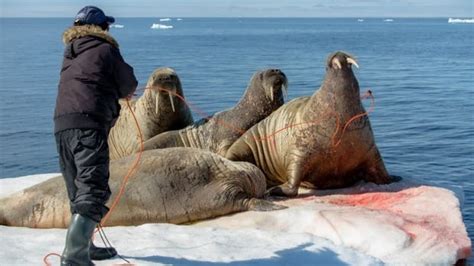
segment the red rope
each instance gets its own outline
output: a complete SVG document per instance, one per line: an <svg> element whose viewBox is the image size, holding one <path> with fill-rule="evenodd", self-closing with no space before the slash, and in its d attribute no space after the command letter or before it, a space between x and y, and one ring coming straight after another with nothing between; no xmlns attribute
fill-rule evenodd
<svg viewBox="0 0 474 266"><path fill-rule="evenodd" d="M336 118L336 129L332 136L334 147L337 147L340 143L345 132L350 123L354 122L357 119L367 115L374 110L375 100L370 89L360 98L363 99L371 98L371 106L369 111L356 115L349 119L345 124L343 128L341 136L337 142L335 140L336 136L339 131L340 123L340 118L338 114L334 112L328 112L333 114ZM300 126L311 125L320 123L327 118L326 114L321 116L321 118L312 121L293 124L291 124L275 131L272 133L258 138L254 136L254 141L265 141L273 139L276 135L290 128ZM143 90L149 89L166 92L178 98L188 106L192 110L197 113L203 118L211 117L207 113L196 107L188 101L182 96L173 91L155 86L150 87L144 87ZM210 120L214 119L216 124L223 126L240 134L243 135L246 131L242 129L234 127L234 126L224 121L219 120L213 117Z"/></svg>
<svg viewBox="0 0 474 266"><path fill-rule="evenodd" d="M105 215L100 224L101 226L105 226L104 225L119 202L125 190L126 185L130 177L134 174L138 167L142 154L144 150L143 136L137 119L130 104L129 98L125 100L131 113L137 128L140 140L140 149L134 162L131 168L130 167L121 184L120 189L113 202L107 214ZM53 255L60 257L62 256L57 253L48 253L43 259L44 265L51 266L47 261L48 257ZM99 230L96 229L95 233Z"/></svg>
<svg viewBox="0 0 474 266"><path fill-rule="evenodd" d="M61 258L61 255L57 253L50 253L46 255L43 259L44 264L47 266L51 266L51 264L47 261L48 257L53 256L59 256L57 257Z"/></svg>
<svg viewBox="0 0 474 266"><path fill-rule="evenodd" d="M125 190L126 185L129 179L136 171L140 162L144 149L144 144L143 135L137 119L135 114L130 104L129 99L126 99L127 106L131 113L138 131L140 142L140 149L137 155L133 164L129 169L122 182L118 193L115 197L113 202L107 214L103 218L100 224L103 227L117 205L119 201Z"/></svg>
<svg viewBox="0 0 474 266"><path fill-rule="evenodd" d="M100 225L103 227L116 207L125 191L126 185L130 177L136 172L144 150L144 142L142 132L135 114L130 104L129 98L125 101L131 113L137 128L140 140L140 149L133 164L123 179L118 193L115 197L108 212L101 221ZM342 130L341 136L337 142L334 142L340 126L340 118L336 113L336 130L332 136L334 148L338 146L341 142L344 134L350 124L357 119L367 115L374 110L375 100L370 89L360 98L364 99L371 98L371 106L369 111L355 115L346 122ZM308 125L320 123L324 118L324 114L321 118L313 121L294 124L292 124L277 130L271 134L258 138L254 137L254 141L263 141L272 139L272 145L276 153L276 145L274 136L292 127ZM210 116L184 99L184 97L170 90L164 89L160 87L146 87L143 89L152 89L166 92L178 98L188 106L204 118L208 117ZM216 123L226 127L237 132L241 135L246 132L245 130L237 128L225 122L216 119ZM43 259L44 264L48 266L51 265L47 262L47 258L54 255L55 256L62 257L57 253L48 253Z"/></svg>

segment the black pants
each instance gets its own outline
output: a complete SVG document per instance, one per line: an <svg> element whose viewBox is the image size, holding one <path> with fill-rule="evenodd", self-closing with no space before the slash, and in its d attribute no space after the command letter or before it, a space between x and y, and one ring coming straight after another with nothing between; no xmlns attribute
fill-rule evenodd
<svg viewBox="0 0 474 266"><path fill-rule="evenodd" d="M107 134L105 130L91 129L68 129L55 134L60 166L65 182L70 202L72 215L76 213L86 216L98 223L109 210L105 205L110 196L111 192L108 185L109 173L109 150L107 140Z"/></svg>

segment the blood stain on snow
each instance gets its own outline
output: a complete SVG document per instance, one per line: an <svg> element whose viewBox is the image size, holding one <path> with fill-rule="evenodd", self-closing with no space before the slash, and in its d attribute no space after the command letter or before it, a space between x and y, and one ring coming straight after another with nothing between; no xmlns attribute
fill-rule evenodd
<svg viewBox="0 0 474 266"><path fill-rule="evenodd" d="M441 241L454 248L459 248L457 252L457 259L468 258L471 254L471 244L468 238L457 227L453 228L449 225L447 218L440 215L435 215L426 213L415 214L412 210L404 209L410 205L409 200L414 199L422 194L426 187L420 187L416 188L410 188L396 192L373 192L361 194L343 195L335 195L327 197L324 201L331 204L349 206L355 206L362 207L373 210L380 210L387 211L398 216L404 220L404 224L399 228L409 235L411 239L415 239L419 233L433 237L438 241Z"/></svg>
<svg viewBox="0 0 474 266"><path fill-rule="evenodd" d="M362 206L371 209L386 209L391 206L400 204L414 197L418 196L421 192L407 189L401 192L374 192L362 194L348 195L340 198L330 199L328 203L339 205Z"/></svg>

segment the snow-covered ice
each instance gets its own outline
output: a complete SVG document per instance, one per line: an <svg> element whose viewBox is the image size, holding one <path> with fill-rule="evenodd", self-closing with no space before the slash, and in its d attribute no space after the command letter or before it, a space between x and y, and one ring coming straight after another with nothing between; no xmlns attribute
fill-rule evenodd
<svg viewBox="0 0 474 266"><path fill-rule="evenodd" d="M395 184L380 186L365 183L347 189L320 191L307 191L305 196L297 199L286 200L280 203L289 206L288 210L266 213L246 212L201 223L202 225L229 228L255 228L265 230L275 230L283 232L303 232L327 239L338 245L349 247L377 258L386 263L454 264L458 259L467 258L471 253L471 242L467 235L460 209L460 202L453 191L443 188L421 185L406 180Z"/></svg>
<svg viewBox="0 0 474 266"><path fill-rule="evenodd" d="M462 191L418 184L406 179L400 182L383 186L364 183L345 189L320 191L302 190L302 197L277 202L290 208L272 212L244 212L190 225L150 224L122 227L109 227L105 229L110 240L120 253L132 263L139 265L207 265L211 264L264 265L378 265L386 263L403 264L453 264L459 259L468 257L471 252L471 244L461 217ZM2 265L39 265L46 254L50 252L62 253L66 229L35 229L0 226L1 248ZM16 178L0 179L0 198L57 175L49 174ZM124 262L118 258L106 261L96 261L97 266ZM59 257L49 257L51 265L58 265ZM96 243L102 245L97 236Z"/></svg>

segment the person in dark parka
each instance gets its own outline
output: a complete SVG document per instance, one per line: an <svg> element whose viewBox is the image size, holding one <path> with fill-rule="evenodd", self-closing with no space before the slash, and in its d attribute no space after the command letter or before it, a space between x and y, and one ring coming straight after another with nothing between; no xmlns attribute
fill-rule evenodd
<svg viewBox="0 0 474 266"><path fill-rule="evenodd" d="M66 30L63 35L65 47L54 116L54 130L61 171L64 178L69 197L72 215L66 238L65 248L61 257L61 265L93 265L91 259L105 259L115 256L118 252L113 248L99 248L94 246L91 240L94 229L108 211L105 205L111 194L108 184L109 174L109 153L107 140L109 132L119 114L120 108L118 99L131 97L137 86L137 81L134 75L133 68L126 63L120 53L118 44L113 37L108 34L109 24L114 23L114 18L105 15L101 9L93 6L86 6L77 13L73 26Z"/></svg>

